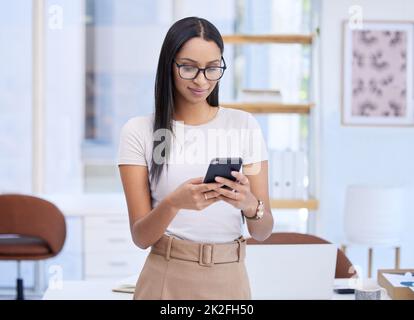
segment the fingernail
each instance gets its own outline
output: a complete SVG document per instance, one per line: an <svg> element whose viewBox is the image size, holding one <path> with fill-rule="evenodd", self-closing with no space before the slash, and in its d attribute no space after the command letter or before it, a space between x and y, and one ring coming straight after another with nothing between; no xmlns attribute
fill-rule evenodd
<svg viewBox="0 0 414 320"><path fill-rule="evenodd" d="M220 181L222 179L219 177L215 177L216 182L217 181Z"/></svg>
<svg viewBox="0 0 414 320"><path fill-rule="evenodd" d="M236 175L238 173L236 171L232 171L231 173L232 175Z"/></svg>

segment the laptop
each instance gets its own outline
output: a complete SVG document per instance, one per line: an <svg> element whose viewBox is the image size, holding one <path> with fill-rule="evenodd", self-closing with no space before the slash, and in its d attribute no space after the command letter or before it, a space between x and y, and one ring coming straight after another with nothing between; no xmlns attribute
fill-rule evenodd
<svg viewBox="0 0 414 320"><path fill-rule="evenodd" d="M294 245L248 245L246 250L246 266L250 281L252 299L257 300L267 299L278 300L309 300L332 299L333 293L337 254L337 247L333 244L296 244Z"/></svg>

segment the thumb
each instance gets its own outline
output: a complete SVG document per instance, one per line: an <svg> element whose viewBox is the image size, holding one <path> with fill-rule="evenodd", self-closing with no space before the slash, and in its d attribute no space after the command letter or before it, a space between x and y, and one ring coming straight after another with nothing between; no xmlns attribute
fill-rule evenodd
<svg viewBox="0 0 414 320"><path fill-rule="evenodd" d="M203 183L204 177L196 177L198 178L193 178L189 180L188 179L188 183L196 184L200 184Z"/></svg>

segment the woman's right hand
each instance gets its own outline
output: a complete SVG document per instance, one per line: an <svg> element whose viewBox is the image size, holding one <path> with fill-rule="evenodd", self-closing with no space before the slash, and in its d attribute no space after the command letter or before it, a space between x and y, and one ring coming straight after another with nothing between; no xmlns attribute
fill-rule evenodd
<svg viewBox="0 0 414 320"><path fill-rule="evenodd" d="M221 183L203 183L203 177L198 177L186 181L176 188L173 192L168 195L168 200L170 204L178 210L180 209L201 210L218 201L219 201L218 196L221 194L213 190L225 185Z"/></svg>

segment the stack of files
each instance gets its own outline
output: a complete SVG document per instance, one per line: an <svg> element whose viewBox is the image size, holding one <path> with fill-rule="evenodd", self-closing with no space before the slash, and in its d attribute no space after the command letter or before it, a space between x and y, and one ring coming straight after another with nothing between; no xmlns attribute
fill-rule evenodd
<svg viewBox="0 0 414 320"><path fill-rule="evenodd" d="M274 150L271 152L270 167L270 185L271 197L274 199L299 199L304 200L308 198L308 187L307 176L308 174L306 152L302 151L296 151L286 150L282 151L278 150Z"/></svg>

